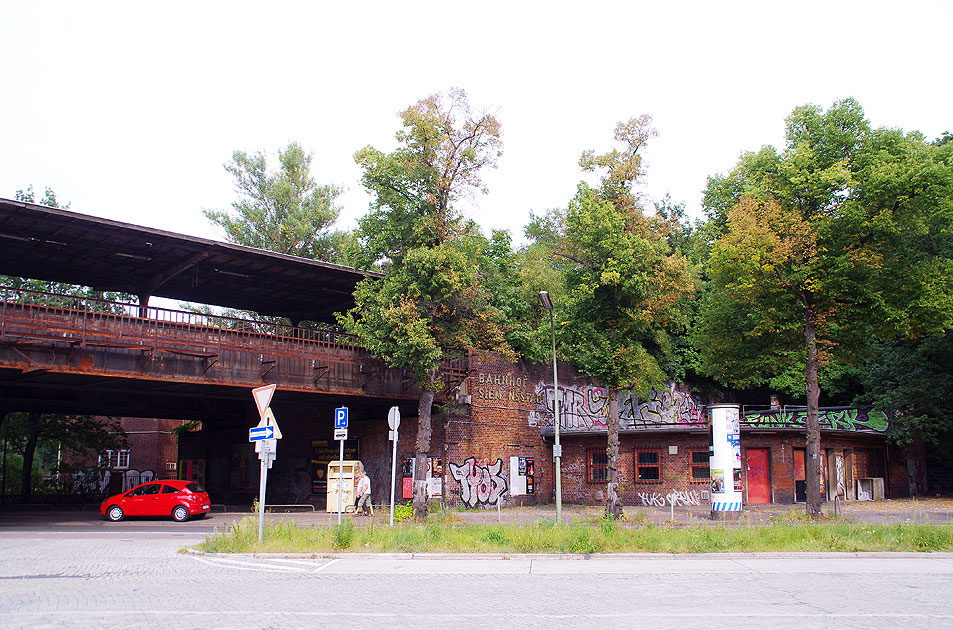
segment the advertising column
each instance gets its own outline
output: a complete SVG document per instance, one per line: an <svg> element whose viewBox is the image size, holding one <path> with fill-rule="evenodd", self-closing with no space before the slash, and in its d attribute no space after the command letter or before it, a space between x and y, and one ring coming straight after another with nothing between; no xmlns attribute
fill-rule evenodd
<svg viewBox="0 0 953 630"><path fill-rule="evenodd" d="M734 404L709 405L711 445L710 467L711 483L711 520L733 520L739 518L742 508L742 492L739 405Z"/></svg>

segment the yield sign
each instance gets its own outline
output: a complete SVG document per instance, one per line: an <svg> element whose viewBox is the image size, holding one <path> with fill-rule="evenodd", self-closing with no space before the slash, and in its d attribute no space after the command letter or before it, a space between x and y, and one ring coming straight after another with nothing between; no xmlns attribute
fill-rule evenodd
<svg viewBox="0 0 953 630"><path fill-rule="evenodd" d="M260 417L264 418L266 411L269 407L273 395L276 388L276 384L272 384L253 389L252 394L259 412Z"/></svg>
<svg viewBox="0 0 953 630"><path fill-rule="evenodd" d="M273 436L276 439L281 439L282 435L278 426L274 415L270 407L267 407L261 420L257 426L259 428L272 427L274 431Z"/></svg>

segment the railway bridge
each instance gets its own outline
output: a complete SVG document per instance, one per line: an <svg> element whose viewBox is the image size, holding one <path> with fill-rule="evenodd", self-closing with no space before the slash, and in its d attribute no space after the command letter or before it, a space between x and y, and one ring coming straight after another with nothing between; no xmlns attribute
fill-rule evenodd
<svg viewBox="0 0 953 630"><path fill-rule="evenodd" d="M386 411L396 404L407 419L415 417L419 391L401 370L387 367L334 325L334 313L353 307L352 291L357 282L376 274L325 263L118 222L22 202L0 199L0 273L9 277L0 290L0 412L27 411L199 420L204 430L182 442L179 455L202 462L206 486L221 501L239 499L258 485L249 475L247 429L258 421L249 389L266 384L278 385L272 405L284 435L276 468L277 496L299 501L315 489L314 445L331 441L334 407L349 406L352 429L348 449L353 456L370 456L372 451L386 453ZM37 290L17 279L28 278L95 288L79 296L64 292ZM450 391L469 373L466 355L445 361L444 372ZM201 305L193 310L149 304L155 298Z"/></svg>

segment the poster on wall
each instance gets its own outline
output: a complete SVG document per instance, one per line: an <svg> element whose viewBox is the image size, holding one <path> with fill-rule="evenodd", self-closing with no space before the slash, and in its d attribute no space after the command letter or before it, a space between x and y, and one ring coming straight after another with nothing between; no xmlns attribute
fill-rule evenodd
<svg viewBox="0 0 953 630"><path fill-rule="evenodd" d="M442 498L443 467L441 458L429 458L428 463L428 498Z"/></svg>
<svg viewBox="0 0 953 630"><path fill-rule="evenodd" d="M427 484L427 494L428 498L441 498L443 485L443 464L441 458L428 458L428 466L426 478ZM404 458L401 463L401 497L406 500L413 498L413 482L415 467L415 458Z"/></svg>
<svg viewBox="0 0 953 630"><path fill-rule="evenodd" d="M511 456L509 461L510 485L509 492L511 496L520 496L534 494L535 490L535 467L534 458Z"/></svg>
<svg viewBox="0 0 953 630"><path fill-rule="evenodd" d="M413 499L413 481L415 466L415 458L403 458L401 465L401 495L403 499Z"/></svg>
<svg viewBox="0 0 953 630"><path fill-rule="evenodd" d="M733 414L728 417L728 429L727 440L732 448L737 466L740 470L741 464L741 452L740 429L740 419L738 415ZM740 490L740 488L736 488L736 490Z"/></svg>
<svg viewBox="0 0 953 630"><path fill-rule="evenodd" d="M322 494L327 493L327 481L326 477L328 464L332 461L337 461L340 455L339 441L319 440L312 441L311 466L311 493ZM344 460L359 460L359 439L355 439L346 440L344 444Z"/></svg>

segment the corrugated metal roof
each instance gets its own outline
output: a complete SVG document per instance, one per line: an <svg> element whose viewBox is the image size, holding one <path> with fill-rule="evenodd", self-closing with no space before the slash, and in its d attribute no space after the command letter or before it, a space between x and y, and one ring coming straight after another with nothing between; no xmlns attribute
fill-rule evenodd
<svg viewBox="0 0 953 630"><path fill-rule="evenodd" d="M95 288L249 310L265 315L285 316L297 321L333 322L332 314L353 307L353 286L366 277L381 277L378 273L360 271L343 266L160 230L19 201L0 199L0 274L90 286Z"/></svg>

